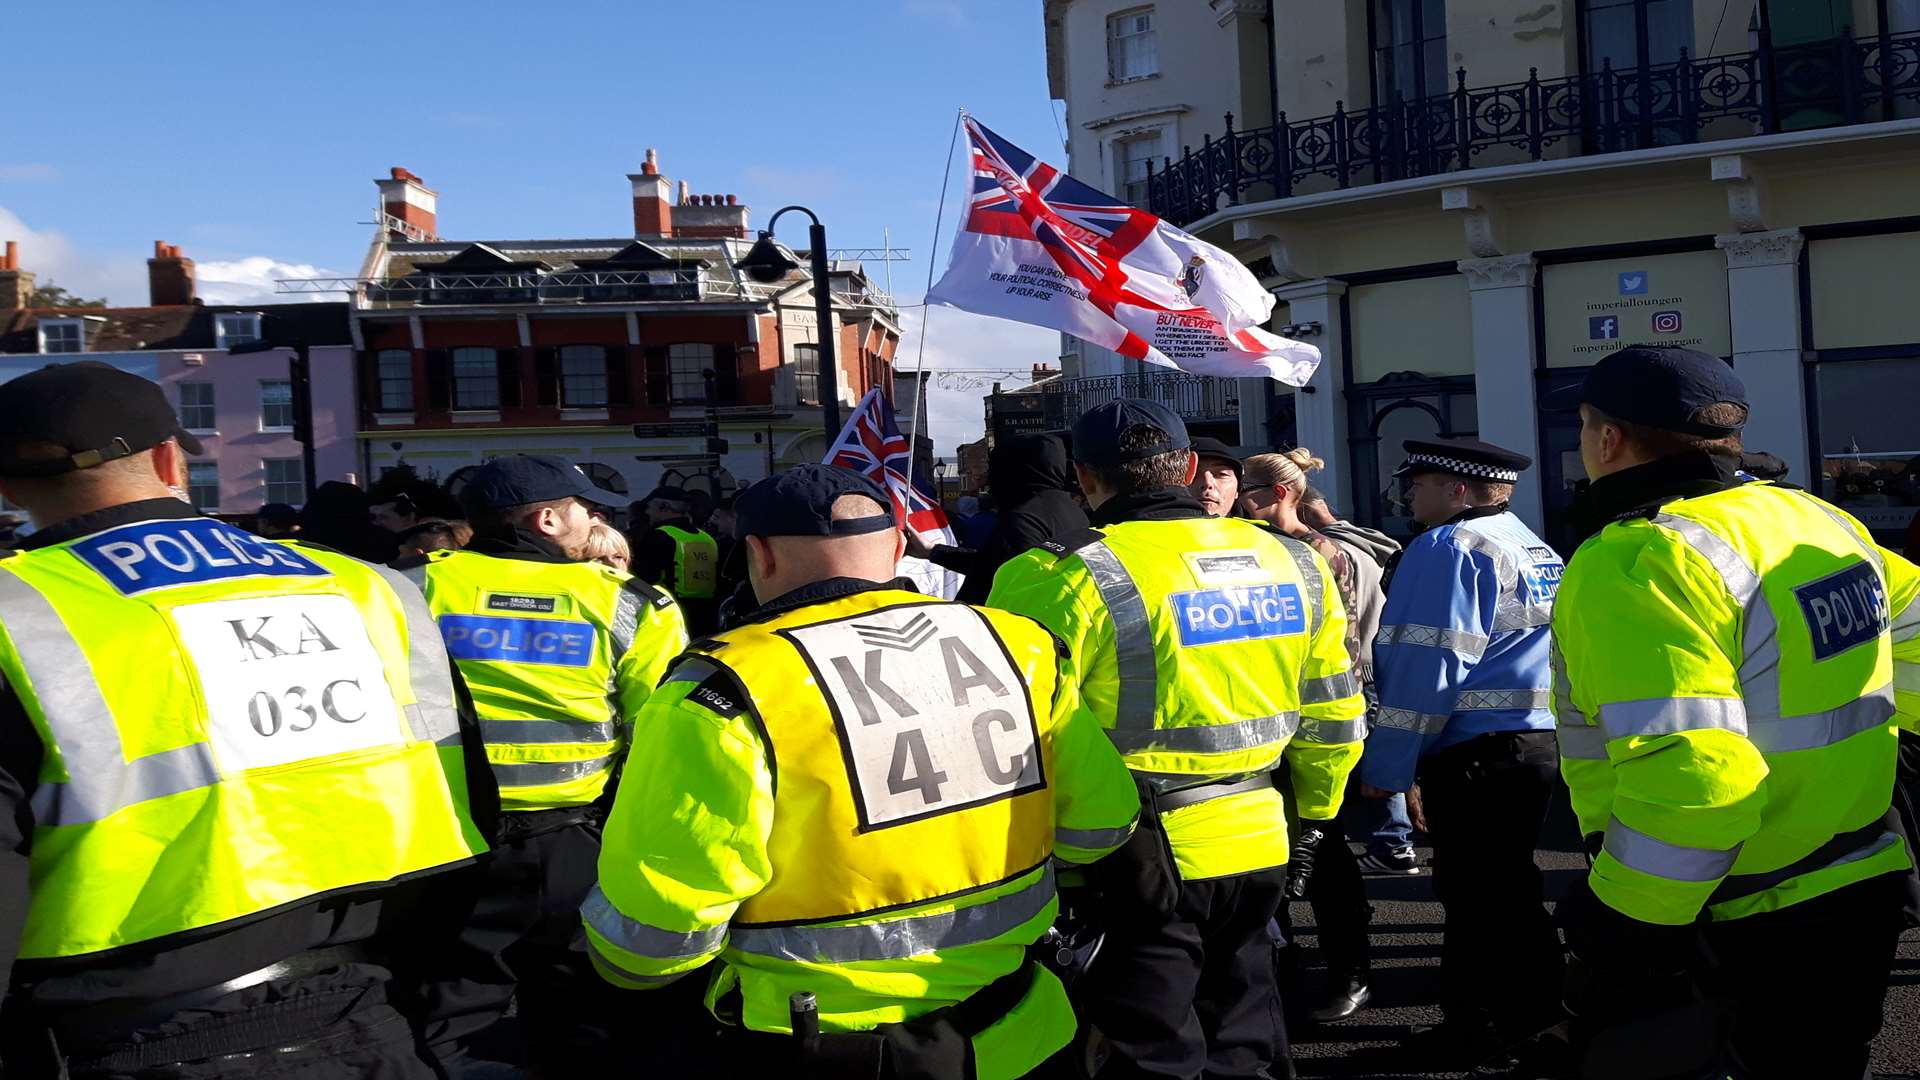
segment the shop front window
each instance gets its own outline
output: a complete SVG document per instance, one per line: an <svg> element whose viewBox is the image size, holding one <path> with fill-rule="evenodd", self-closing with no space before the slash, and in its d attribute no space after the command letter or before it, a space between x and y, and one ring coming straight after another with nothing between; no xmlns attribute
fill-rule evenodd
<svg viewBox="0 0 1920 1080"><path fill-rule="evenodd" d="M1920 506L1920 429L1913 424L1911 395L1888 393L1888 387L1913 386L1920 380L1920 352L1901 358L1820 363L1816 369L1819 493L1870 527L1887 545L1899 550Z"/></svg>

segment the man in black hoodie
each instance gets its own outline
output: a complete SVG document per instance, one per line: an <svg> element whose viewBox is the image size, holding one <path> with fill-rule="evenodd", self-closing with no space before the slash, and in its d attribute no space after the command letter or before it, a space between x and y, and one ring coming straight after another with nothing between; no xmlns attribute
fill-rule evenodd
<svg viewBox="0 0 1920 1080"><path fill-rule="evenodd" d="M985 545L977 549L943 545L929 547L909 532L908 553L965 575L966 580L955 598L962 603L985 603L998 567L1032 547L1088 527L1088 517L1072 494L1076 486L1063 439L1054 435L1029 435L1000 440L989 457L988 484L999 510L997 522Z"/></svg>

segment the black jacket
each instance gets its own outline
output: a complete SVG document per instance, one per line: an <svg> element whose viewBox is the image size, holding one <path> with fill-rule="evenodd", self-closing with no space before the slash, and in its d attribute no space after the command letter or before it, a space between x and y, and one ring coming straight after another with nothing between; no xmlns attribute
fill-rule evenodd
<svg viewBox="0 0 1920 1080"><path fill-rule="evenodd" d="M983 603L989 594L994 576L1000 566L1029 549L1087 527L1089 519L1074 498L1075 482L1063 441L1053 436L1027 436L1000 441L989 459L989 486L997 506L997 521L985 544L977 550L943 545L935 547L931 561L967 576L955 599L968 603Z"/></svg>

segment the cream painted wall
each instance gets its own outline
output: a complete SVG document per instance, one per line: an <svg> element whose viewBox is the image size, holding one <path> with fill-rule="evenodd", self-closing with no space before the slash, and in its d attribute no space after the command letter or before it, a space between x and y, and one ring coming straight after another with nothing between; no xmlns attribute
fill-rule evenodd
<svg viewBox="0 0 1920 1080"><path fill-rule="evenodd" d="M1473 373L1472 334L1466 279L1457 273L1438 276L1390 283L1350 287L1347 294L1352 342L1353 382L1367 384L1395 371L1416 371L1433 376Z"/></svg>
<svg viewBox="0 0 1920 1080"><path fill-rule="evenodd" d="M1920 233L1906 233L1820 240L1808 244L1814 347L1824 349L1888 345L1920 342L1920 303L1916 299L1915 268L1920 266Z"/></svg>
<svg viewBox="0 0 1920 1080"><path fill-rule="evenodd" d="M1920 161L1910 155L1876 162L1869 168L1809 168L1792 172L1776 172L1769 175L1767 189L1769 213L1782 222L1805 225L1920 215Z"/></svg>
<svg viewBox="0 0 1920 1080"><path fill-rule="evenodd" d="M1274 35L1279 106L1294 122L1334 113L1338 101L1345 101L1349 107L1362 107L1370 102L1367 50L1367 23L1364 0L1279 0L1279 18Z"/></svg>
<svg viewBox="0 0 1920 1080"><path fill-rule="evenodd" d="M1542 80L1560 77L1577 71L1575 0L1449 0L1447 6L1447 42L1450 86L1454 69L1466 67L1469 88L1526 81L1530 67L1537 67Z"/></svg>

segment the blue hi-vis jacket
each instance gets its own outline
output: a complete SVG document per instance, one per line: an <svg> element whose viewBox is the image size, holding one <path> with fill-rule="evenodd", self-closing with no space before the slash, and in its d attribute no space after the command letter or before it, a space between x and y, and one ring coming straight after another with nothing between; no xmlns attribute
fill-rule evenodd
<svg viewBox="0 0 1920 1080"><path fill-rule="evenodd" d="M1380 710L1359 769L1362 782L1391 792L1410 789L1420 757L1492 731L1552 730L1550 642L1552 603L1565 565L1559 556L1510 512L1485 510L1466 514L1421 535L1408 546L1394 574L1373 648Z"/></svg>

